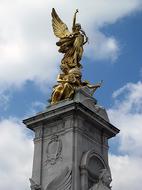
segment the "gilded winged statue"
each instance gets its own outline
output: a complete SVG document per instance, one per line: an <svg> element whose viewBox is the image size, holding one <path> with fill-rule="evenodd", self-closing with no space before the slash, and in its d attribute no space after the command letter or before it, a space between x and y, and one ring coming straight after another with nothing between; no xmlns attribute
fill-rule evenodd
<svg viewBox="0 0 142 190"><path fill-rule="evenodd" d="M76 16L78 12L78 10L77 9L74 15L72 28L72 32L69 31L67 26L59 17L54 8L52 10L52 24L54 33L56 37L57 37L61 39L55 44L58 46L59 46L59 52L64 54L64 56L61 62L61 64L67 66L68 68L69 69L76 66L79 67L81 66L80 61L82 57L83 51L83 45L85 45L88 40L88 38L85 33L81 28L81 25L77 23L76 22Z"/></svg>
<svg viewBox="0 0 142 190"><path fill-rule="evenodd" d="M81 28L81 25L78 23L76 23L76 17L78 12L78 8L75 12L73 19L72 32L69 31L67 26L60 18L54 8L53 8L51 13L52 17L52 21L53 31L55 35L55 36L59 38L59 41L55 44L60 47L59 48L59 52L64 54L63 58L62 58L60 67L62 71L62 73L58 75L57 80L58 84L53 87L53 89L50 102L53 104L57 103L62 100L69 99L73 99L73 97L75 93L75 89L79 87L87 86L88 88L92 89L93 94L97 88L101 86L101 83L100 83L93 85L89 84L89 82L84 81L83 83L81 80L82 75L81 70L82 66L80 62L83 54L83 46L88 42L88 38L85 33Z"/></svg>

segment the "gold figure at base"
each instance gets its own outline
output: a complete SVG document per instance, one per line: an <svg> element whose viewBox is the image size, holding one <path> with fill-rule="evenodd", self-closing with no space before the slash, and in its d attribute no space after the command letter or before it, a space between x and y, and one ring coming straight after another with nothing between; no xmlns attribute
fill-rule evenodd
<svg viewBox="0 0 142 190"><path fill-rule="evenodd" d="M82 75L80 69L76 68L74 68L69 71L68 75L61 74L59 75L58 76L57 82L59 82L59 84L53 87L53 92L51 96L51 104L54 104L62 100L69 99L73 99L75 92L75 91L77 88L86 86L92 90L92 96L96 90L101 87L102 83L98 83L94 85L91 85L89 82L85 81L82 82L81 79Z"/></svg>
<svg viewBox="0 0 142 190"><path fill-rule="evenodd" d="M53 92L51 96L51 104L54 104L62 100L67 99L72 99L74 95L75 89L80 86L81 78L81 73L79 69L78 68L74 68L70 70L68 74L65 75L63 74L58 75L57 82L59 82L59 84L53 87Z"/></svg>

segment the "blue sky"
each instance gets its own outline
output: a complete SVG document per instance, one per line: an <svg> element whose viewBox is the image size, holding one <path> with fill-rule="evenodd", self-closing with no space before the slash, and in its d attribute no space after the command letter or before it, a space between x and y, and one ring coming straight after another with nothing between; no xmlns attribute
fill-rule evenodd
<svg viewBox="0 0 142 190"><path fill-rule="evenodd" d="M104 80L103 87L96 92L95 97L100 105L106 108L112 123L122 130L118 137L110 141L110 164L114 180L112 185L114 190L125 189L134 190L139 190L142 185L141 179L142 175L142 171L139 171L142 153L141 149L142 143L141 137L142 129L142 81L142 4L141 0L119 0L119 2L111 0L90 0L87 5L80 0L73 1L71 6L69 0L64 0L59 2L56 0L29 0L9 1L0 1L0 83L0 131L2 135L0 142L0 179L2 179L0 183L0 189L7 190L10 188L13 190L25 190L29 189L28 179L31 174L33 151L32 137L30 132L22 124L22 119L31 116L44 109L50 96L52 87L56 82L56 77L59 71L59 64L62 57L57 51L58 50L55 44L57 40L53 34L51 26L51 8L55 7L62 19L71 27L72 16L75 9L79 9L78 19L89 38L89 44L85 45L84 56L82 60L83 68L83 79L89 80L92 84ZM9 155L13 155L11 160L9 160ZM15 185L11 186L14 179ZM23 160L25 164L25 168L23 168Z"/></svg>
<svg viewBox="0 0 142 190"><path fill-rule="evenodd" d="M118 58L114 61L109 59L105 60L96 60L90 61L84 57L82 62L84 62L83 69L83 78L88 80L92 82L97 82L103 80L104 82L103 87L97 92L96 97L98 100L104 107L109 108L112 104L112 92L125 85L125 84L129 82L136 82L142 79L142 75L141 71L142 67L142 44L140 43L142 40L142 27L141 23L142 17L142 12L140 11L132 14L132 15L122 19L116 23L102 27L101 31L108 36L112 36L118 40L119 44L120 50ZM38 101L46 104L50 96L50 92L55 81L50 85L47 86L46 92L39 90L38 86L33 83L35 82L27 80L21 89L16 90L8 89L8 92L6 92L10 97L10 101L6 108L0 110L1 116L5 115L6 116L10 115L17 116L23 116L27 109L29 109L29 103ZM93 55L92 55L95 59L95 50ZM18 106L15 107L15 101ZM91 38L90 41L91 44Z"/></svg>

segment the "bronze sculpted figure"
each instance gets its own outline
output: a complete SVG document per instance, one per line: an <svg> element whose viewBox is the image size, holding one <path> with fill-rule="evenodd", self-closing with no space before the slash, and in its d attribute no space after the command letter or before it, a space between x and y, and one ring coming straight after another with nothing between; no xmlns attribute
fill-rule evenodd
<svg viewBox="0 0 142 190"><path fill-rule="evenodd" d="M85 33L81 28L80 24L76 23L76 16L78 12L78 10L77 9L74 15L72 28L72 32L69 31L67 26L59 17L54 8L53 8L51 13L52 17L52 24L54 33L56 37L60 38L60 40L55 44L60 47L59 48L59 52L64 54L63 58L62 58L60 67L62 71L62 73L58 75L57 80L58 84L53 87L53 91L51 97L51 104L54 104L62 100L68 99L72 99L74 95L75 91L76 88L84 86L88 86L89 88L93 89L93 92L99 87L101 86L101 82L95 85L91 85L87 82L86 81L82 82L81 79L82 76L81 71L82 66L80 62L83 54L83 46L88 42L88 38Z"/></svg>

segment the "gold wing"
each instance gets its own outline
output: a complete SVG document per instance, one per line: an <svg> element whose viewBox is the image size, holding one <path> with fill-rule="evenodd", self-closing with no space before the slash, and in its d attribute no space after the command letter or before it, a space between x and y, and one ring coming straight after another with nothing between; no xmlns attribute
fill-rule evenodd
<svg viewBox="0 0 142 190"><path fill-rule="evenodd" d="M67 25L60 19L54 8L52 10L51 16L52 14L52 23L54 34L57 36L55 37L62 38L67 37L71 34L68 29Z"/></svg>

